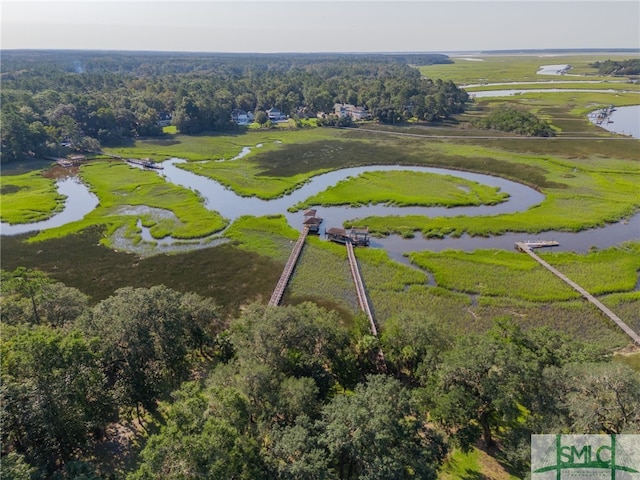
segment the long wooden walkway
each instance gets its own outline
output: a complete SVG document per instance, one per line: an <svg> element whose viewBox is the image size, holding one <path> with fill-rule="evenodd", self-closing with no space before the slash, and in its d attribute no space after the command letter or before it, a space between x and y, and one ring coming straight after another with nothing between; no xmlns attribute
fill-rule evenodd
<svg viewBox="0 0 640 480"><path fill-rule="evenodd" d="M538 262L581 294L586 299L597 307L608 317L614 322L638 345L640 345L640 335L633 330L621 319L607 307L587 291L560 272L545 261L535 254L531 248L523 242L515 242L518 249L528 254Z"/></svg>
<svg viewBox="0 0 640 480"><path fill-rule="evenodd" d="M347 254L352 276L356 289L359 305L368 317L372 334L377 337L378 333L373 314L370 307L369 302L361 275L355 255L352 243L348 241L346 244ZM376 361L379 372L386 372L386 363L383 352L379 348Z"/></svg>
<svg viewBox="0 0 640 480"><path fill-rule="evenodd" d="M285 290L296 265L309 231L309 226L304 226L286 264L279 280L268 304L271 306L278 306L280 303Z"/></svg>
<svg viewBox="0 0 640 480"><path fill-rule="evenodd" d="M374 336L378 335L377 329L368 300L357 262L351 242L346 242L347 254L353 280L355 284L358 301L361 309L365 312L370 323L371 330Z"/></svg>

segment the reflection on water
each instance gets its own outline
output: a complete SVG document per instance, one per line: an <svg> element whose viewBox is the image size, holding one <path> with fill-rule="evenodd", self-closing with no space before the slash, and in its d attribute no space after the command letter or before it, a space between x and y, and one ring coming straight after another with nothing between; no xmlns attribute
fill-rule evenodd
<svg viewBox="0 0 640 480"><path fill-rule="evenodd" d="M284 214L292 228L300 229L303 218L302 212L288 212L289 208L304 200L349 177L353 177L368 171L389 171L394 170L424 172L449 175L496 187L510 196L506 201L496 205L461 207L389 207L382 204L358 207L318 207L319 215L325 219L322 229L369 216L410 215L422 215L431 217L482 216L524 211L542 202L545 196L531 188L502 178L487 175L436 168L403 166L374 166L349 168L318 175L289 195L269 201L251 197L242 197L213 180L179 168L186 160L172 159L162 163L164 169L155 171L170 182L198 192L208 209L217 211L231 222L243 215L259 216ZM512 249L515 241L527 240L521 234L509 234L488 238L463 236L459 238L425 240L419 234L413 239L403 239L397 236L372 240L372 246L386 249L392 258L403 261L405 252L428 249L435 251L451 248L471 251L480 248ZM29 224L14 225L2 224L2 235L12 235L55 227L81 219L98 205L98 200L79 180L71 178L57 182L60 193L68 197L65 203L65 210L46 221ZM541 238L558 240L562 245L557 248L575 251L586 251L593 246L604 248L621 242L640 238L640 213L629 221L579 233L551 232L540 233ZM179 240L167 237L161 240L153 239L147 229L138 220L138 228L143 241L136 245L120 231L115 234L114 246L147 255L152 245L155 253L208 247L225 240L218 235L192 241ZM125 206L117 213L123 215L161 217L174 216L173 212L142 206Z"/></svg>
<svg viewBox="0 0 640 480"><path fill-rule="evenodd" d="M77 177L71 177L56 181L58 192L66 197L63 211L43 221L25 224L18 224L12 225L4 222L0 223L0 233L3 235L14 235L57 227L76 221L80 220L86 215L95 209L99 203L98 198L92 193L88 189Z"/></svg>
<svg viewBox="0 0 640 480"><path fill-rule="evenodd" d="M241 197L231 190L210 179L182 169L176 166L187 161L180 159L173 159L163 162L164 169L158 172L170 182L196 191L204 200L206 207L217 212L232 221L243 215L259 216L284 214L292 227L299 229L301 224L301 214L288 212L289 208L349 177L354 177L369 171L409 171L422 172L453 176L498 188L510 196L506 201L496 205L447 208L443 207L400 207L386 206L381 204L357 207L322 207L323 217L333 225L340 225L355 218L395 215L456 216L460 215L479 216L522 211L540 203L545 198L542 194L527 186L501 178L487 175L429 167L395 166L373 166L348 168L330 172L313 177L310 181L286 196L271 200L264 200L254 197Z"/></svg>
<svg viewBox="0 0 640 480"><path fill-rule="evenodd" d="M633 106L618 107L600 124L598 126L611 132L627 135L640 139L640 105ZM595 124L597 124L597 116L592 114L597 112L593 112L589 116L590 121Z"/></svg>
<svg viewBox="0 0 640 480"><path fill-rule="evenodd" d="M562 64L558 65L546 65L540 66L539 70L536 73L539 75L564 75L570 70L571 66L567 64Z"/></svg>
<svg viewBox="0 0 640 480"><path fill-rule="evenodd" d="M617 245L626 241L635 240L640 240L640 212L629 219L602 227L574 233L570 232L549 231L536 234L508 233L494 237L472 237L465 234L458 238L449 237L441 239L425 239L419 234L413 239L404 239L398 235L394 235L379 239L372 239L371 246L385 249L391 258L407 264L409 263L404 254L409 252L427 250L437 252L449 249L468 251L479 249L513 249L515 242L541 239L558 241L560 245L556 247L547 248L542 251L568 251L580 253L586 253L594 247L602 249Z"/></svg>

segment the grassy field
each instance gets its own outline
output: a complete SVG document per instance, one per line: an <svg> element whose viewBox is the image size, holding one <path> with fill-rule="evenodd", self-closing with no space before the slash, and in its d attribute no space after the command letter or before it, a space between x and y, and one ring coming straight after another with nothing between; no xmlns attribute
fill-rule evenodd
<svg viewBox="0 0 640 480"><path fill-rule="evenodd" d="M518 477L512 475L493 457L488 454L484 451L474 447L468 452L464 452L456 448L449 456L437 475L439 480L478 480L482 479L493 480L516 480Z"/></svg>
<svg viewBox="0 0 640 480"><path fill-rule="evenodd" d="M439 253L423 252L412 253L409 257L413 263L433 273L438 285L444 288L456 291L493 297L508 297L527 301L542 302L564 301L580 298L578 293L559 279L551 274L530 257L516 252L497 250L477 250L472 253L450 250ZM581 255L573 253L540 253L541 257L593 294L599 295L612 293L633 292L637 282L637 272L640 268L640 243L630 243L622 246Z"/></svg>
<svg viewBox="0 0 640 480"><path fill-rule="evenodd" d="M331 206L338 205L346 205L353 206L373 204L382 204L398 206L444 206L449 207L475 205L493 205L504 201L508 196L494 188L456 177L419 172L397 171L386 171L384 172L367 172L357 177L344 180L317 195L311 197L295 206L295 210L300 210L313 205Z"/></svg>
<svg viewBox="0 0 640 480"><path fill-rule="evenodd" d="M54 179L44 177L41 172L31 172L23 174L7 176L2 176L2 184L0 188L0 219L11 224L37 222L48 218L63 208L65 198L58 194Z"/></svg>
<svg viewBox="0 0 640 480"><path fill-rule="evenodd" d="M429 78L451 80L460 85L473 84L507 82L540 82L554 80L589 80L609 82L613 78L598 76L597 69L588 66L593 62L614 59L622 60L635 57L630 53L622 54L608 54L570 55L561 55L550 57L539 55L476 55L472 56L483 61L470 61L459 58L453 57L454 64L431 65L419 67L421 74ZM568 75L539 75L535 73L544 65L564 65L567 64L573 66ZM574 75L586 76L586 78L572 76Z"/></svg>
<svg viewBox="0 0 640 480"><path fill-rule="evenodd" d="M183 158L195 161L231 159L241 153L243 147L251 147L254 153L258 151L270 150L280 144L307 142L324 138L329 134L327 130L315 128L297 129L288 130L284 129L254 129L248 130L240 127L236 132L226 132L218 134L185 135L177 134L171 134L161 138L150 138L136 140L133 146L117 148L104 148L105 152L126 157L140 158L149 157L156 159L165 159L174 157Z"/></svg>

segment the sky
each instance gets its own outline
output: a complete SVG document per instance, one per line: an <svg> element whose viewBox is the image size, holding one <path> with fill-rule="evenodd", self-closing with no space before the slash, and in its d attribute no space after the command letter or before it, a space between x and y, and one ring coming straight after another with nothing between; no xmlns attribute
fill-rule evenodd
<svg viewBox="0 0 640 480"><path fill-rule="evenodd" d="M406 1L372 0L241 0L229 1L207 0L101 0L64 1L50 0L1 1L1 20L0 49L150 50L157 51L234 52L466 52L493 50L602 48L640 48L640 1L636 0L414 0Z"/></svg>

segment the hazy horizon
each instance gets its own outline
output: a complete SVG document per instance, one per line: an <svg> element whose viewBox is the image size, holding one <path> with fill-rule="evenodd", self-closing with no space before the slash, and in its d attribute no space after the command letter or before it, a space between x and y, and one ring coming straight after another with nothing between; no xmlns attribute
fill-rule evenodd
<svg viewBox="0 0 640 480"><path fill-rule="evenodd" d="M640 2L622 0L568 0L560 1L526 0L497 1L473 0L461 1L419 0L395 2L371 0L309 1L236 0L164 1L87 0L83 1L24 0L2 2L2 30L0 48L7 50L21 49L239 53L454 53L506 50L611 50L640 48Z"/></svg>

